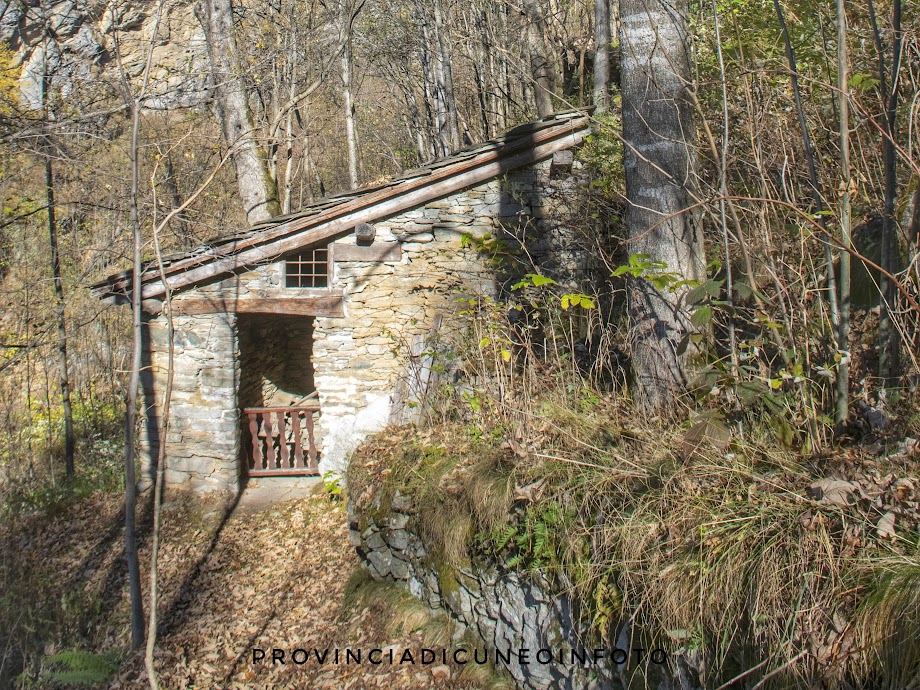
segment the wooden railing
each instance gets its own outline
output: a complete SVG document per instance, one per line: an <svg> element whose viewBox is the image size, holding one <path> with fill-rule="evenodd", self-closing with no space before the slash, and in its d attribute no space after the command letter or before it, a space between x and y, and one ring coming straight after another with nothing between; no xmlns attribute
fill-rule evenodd
<svg viewBox="0 0 920 690"><path fill-rule="evenodd" d="M291 476L318 475L318 453L315 440L315 425L314 416L319 414L319 404L294 407L278 407L244 408L243 413L249 439L249 476Z"/></svg>

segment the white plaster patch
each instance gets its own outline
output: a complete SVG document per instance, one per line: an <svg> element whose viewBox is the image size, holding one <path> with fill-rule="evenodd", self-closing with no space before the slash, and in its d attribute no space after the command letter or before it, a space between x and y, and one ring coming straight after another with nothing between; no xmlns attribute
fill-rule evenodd
<svg viewBox="0 0 920 690"><path fill-rule="evenodd" d="M368 392L364 394L367 405L353 414L343 414L325 409L320 420L324 430L323 455L320 465L320 472L332 471L344 473L349 454L355 450L366 437L384 428L388 422L390 410L390 393Z"/></svg>

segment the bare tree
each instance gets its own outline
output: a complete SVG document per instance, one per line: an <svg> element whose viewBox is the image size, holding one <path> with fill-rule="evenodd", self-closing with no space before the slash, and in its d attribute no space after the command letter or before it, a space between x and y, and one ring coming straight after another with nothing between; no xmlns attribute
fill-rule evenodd
<svg viewBox="0 0 920 690"><path fill-rule="evenodd" d="M214 109L221 126L225 141L232 151L240 197L250 224L254 224L279 214L279 206L275 181L270 174L264 150L256 139L252 115L244 82L235 36L232 0L200 0L196 7L196 15L205 33L214 84Z"/></svg>
<svg viewBox="0 0 920 690"><path fill-rule="evenodd" d="M131 631L132 647L139 648L144 642L144 616L136 533L136 495L135 452L138 392L142 362L143 340L142 291L141 276L143 268L142 256L143 238L139 204L140 178L139 142L142 110L149 82L153 59L153 51L165 0L159 0L151 39L139 88L135 91L128 78L121 56L117 33L115 43L124 101L128 104L132 122L129 155L131 174L130 201L130 221L133 243L131 300L132 304L132 350L131 371L126 395L124 460L125 464L125 551L127 563L131 606ZM150 682L156 687L156 677L151 677Z"/></svg>
<svg viewBox="0 0 920 690"><path fill-rule="evenodd" d="M838 208L838 217L840 228L840 240L845 250L851 247L851 212L850 189L851 185L849 127L849 91L847 40L847 19L845 5L845 0L836 0L837 24L837 47L839 107L838 119L839 123L841 190ZM835 411L835 421L839 426L847 420L849 405L849 340L850 332L851 266L850 255L846 250L840 253L839 285L840 297L839 304L838 349L843 350L837 373L837 397Z"/></svg>
<svg viewBox="0 0 920 690"><path fill-rule="evenodd" d="M902 45L901 17L902 11L902 0L893 0L891 20L892 53L890 71L886 67L884 50L873 1L868 0L868 10L877 52L879 85L883 111L882 127L883 135L882 147L884 176L884 198L881 243L881 267L891 273L896 273L900 268L895 207L897 196L897 157L895 141ZM900 373L900 335L891 318L891 311L895 308L897 287L893 281L882 275L881 282L881 303L879 323L879 375L884 386L895 383Z"/></svg>
<svg viewBox="0 0 920 690"><path fill-rule="evenodd" d="M448 30L443 19L440 0L432 0L434 37L436 52L437 76L437 86L441 94L440 99L441 104L445 111L448 127L448 134L449 148L456 149L460 146L458 115L453 80L453 63L448 41L445 38L445 34Z"/></svg>
<svg viewBox="0 0 920 690"><path fill-rule="evenodd" d="M74 482L75 468L75 444L70 379L68 361L68 344L65 311L66 303L64 295L61 268L58 225L55 198L55 185L52 159L53 153L50 137L46 132L44 139L45 156L44 161L46 207L53 284L56 300L57 351L59 384L65 427L65 467L67 488L72 491ZM43 68L41 92L43 112L43 122L46 126L52 117L52 112L49 104L50 98L51 76L46 62ZM50 28L46 22L45 34L46 55Z"/></svg>
<svg viewBox="0 0 920 690"><path fill-rule="evenodd" d="M352 188L357 188L359 184L358 165L358 152L355 119L355 108L352 97L352 60L353 56L352 41L352 24L353 14L350 2L343 5L342 21L345 27L346 35L341 57L341 73L343 89L342 90L345 114L346 142L348 161L349 180Z"/></svg>
<svg viewBox="0 0 920 690"><path fill-rule="evenodd" d="M531 73L534 84L534 96L538 115L542 118L553 114L555 110L553 102L556 86L554 71L552 67L551 57L546 40L546 29L543 16L535 0L524 0L523 6L527 21L527 43L529 48Z"/></svg>

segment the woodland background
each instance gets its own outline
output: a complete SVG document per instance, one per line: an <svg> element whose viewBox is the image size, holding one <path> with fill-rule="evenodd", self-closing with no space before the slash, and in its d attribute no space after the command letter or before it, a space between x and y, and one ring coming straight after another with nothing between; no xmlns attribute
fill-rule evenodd
<svg viewBox="0 0 920 690"><path fill-rule="evenodd" d="M131 399L131 310L107 308L89 297L90 283L131 264L136 246L146 261L160 251L182 250L257 220L238 157L248 150L268 173L257 180L272 212L290 212L309 200L378 180L554 111L593 106L597 130L585 153L594 181L581 206L582 228L607 263L611 278L572 298L535 279L518 292L542 315L541 335L560 344L537 353L497 308L472 315L470 344L485 377L502 378L512 343L516 362L533 376L524 384L531 412L548 399L574 414L565 424L590 437L602 427L649 439L627 426L636 357L626 294L643 284L678 302L689 324L678 357L689 373L660 443L673 451L705 440L723 451L734 437L799 460L853 454L853 472L868 472L862 456L915 458L920 419L917 405L920 202L920 43L913 0L780 1L732 0L678 4L685 30L674 48L688 57L681 99L694 126L683 134L692 147L687 217L705 242L705 270L689 285L653 252L636 253L624 159L625 114L620 85L624 31L619 16L637 3L578 0L216 1L209 16L193 2L38 1L0 3L0 197L0 300L0 489L5 513L13 517L124 484L125 399ZM523 419L486 385L476 401L465 400L460 422L476 426L480 439L496 429L515 438ZM228 135L229 107L219 93L230 85L253 130L242 144ZM232 41L208 41L215 28L222 20ZM878 537L878 515L865 518L864 532ZM914 551L902 544L898 554L914 568ZM431 421L451 406L433 399ZM842 281L847 263L853 267L849 296Z"/></svg>

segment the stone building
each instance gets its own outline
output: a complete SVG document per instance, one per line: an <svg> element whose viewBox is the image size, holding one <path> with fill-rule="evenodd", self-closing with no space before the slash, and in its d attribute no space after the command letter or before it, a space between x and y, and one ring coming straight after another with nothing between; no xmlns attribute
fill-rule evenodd
<svg viewBox="0 0 920 690"><path fill-rule="evenodd" d="M572 151L589 135L588 117L578 112L559 115L514 129L502 137L414 170L374 187L355 190L312 203L300 211L215 240L202 247L166 258L162 277L154 264L142 273L146 364L142 377L146 414L139 441L143 475L149 479L161 440L168 445L167 483L198 490L238 490L246 476L315 474L342 467L348 454L363 438L401 416L413 392L394 395L409 363L421 356L425 335L439 329L459 308L458 294L497 296L501 280L474 240L505 235L516 238L547 272L573 264L573 231L565 222L581 168ZM165 381L168 338L164 301L170 293L174 352L170 417L165 439L159 439L159 412ZM93 295L116 304L130 302L131 272L124 272L93 286Z"/></svg>

